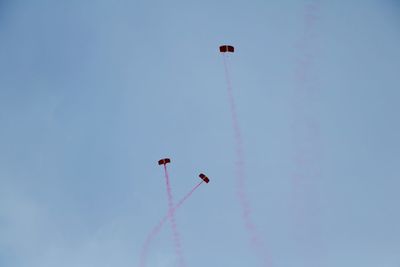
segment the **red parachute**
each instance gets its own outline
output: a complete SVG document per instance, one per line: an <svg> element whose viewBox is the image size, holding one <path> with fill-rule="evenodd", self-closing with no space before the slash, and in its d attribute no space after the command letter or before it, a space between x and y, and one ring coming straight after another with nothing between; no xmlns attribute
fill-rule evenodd
<svg viewBox="0 0 400 267"><path fill-rule="evenodd" d="M159 165L167 165L165 164L170 163L170 159L168 158L163 158L165 159L160 159L158 162Z"/></svg>
<svg viewBox="0 0 400 267"><path fill-rule="evenodd" d="M202 173L200 173L199 176L204 182L209 183L209 178L205 175Z"/></svg>
<svg viewBox="0 0 400 267"><path fill-rule="evenodd" d="M234 47L230 45L221 45L219 48L219 49L221 53L229 52L233 53L234 51Z"/></svg>

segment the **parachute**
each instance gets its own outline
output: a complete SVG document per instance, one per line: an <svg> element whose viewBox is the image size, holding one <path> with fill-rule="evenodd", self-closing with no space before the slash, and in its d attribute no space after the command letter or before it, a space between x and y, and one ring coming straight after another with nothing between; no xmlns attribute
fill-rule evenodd
<svg viewBox="0 0 400 267"><path fill-rule="evenodd" d="M209 183L209 178L205 175L202 173L200 173L199 176L204 182Z"/></svg>
<svg viewBox="0 0 400 267"><path fill-rule="evenodd" d="M159 165L167 165L165 164L170 163L170 159L168 158L163 158L165 159L160 159L158 162Z"/></svg>
<svg viewBox="0 0 400 267"><path fill-rule="evenodd" d="M229 52L233 53L234 51L234 47L230 45L221 45L219 48L220 52L223 53Z"/></svg>

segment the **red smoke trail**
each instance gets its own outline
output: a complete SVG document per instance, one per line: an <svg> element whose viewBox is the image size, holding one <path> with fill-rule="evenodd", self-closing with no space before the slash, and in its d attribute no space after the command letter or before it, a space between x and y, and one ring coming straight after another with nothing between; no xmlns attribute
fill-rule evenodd
<svg viewBox="0 0 400 267"><path fill-rule="evenodd" d="M186 265L184 259L179 233L174 214L173 210L174 210L173 196L172 193L169 176L167 169L166 164L164 164L164 168L166 181L166 185L168 201L168 208L169 206L168 216L171 226L173 236L173 240L175 248L176 255L178 259L179 265L181 267L185 267Z"/></svg>
<svg viewBox="0 0 400 267"><path fill-rule="evenodd" d="M223 58L226 82L227 82L227 88L230 110L235 141L236 149L236 160L235 164L236 172L236 195L240 204L242 213L242 219L250 240L251 247L263 262L263 266L272 266L270 257L263 245L261 237L256 228L251 216L252 209L247 196L245 182L246 178L245 171L245 161L242 134L238 119L234 95L228 67L227 54L223 52Z"/></svg>
<svg viewBox="0 0 400 267"><path fill-rule="evenodd" d="M321 158L320 137L320 125L317 119L316 110L316 106L318 98L318 89L314 72L316 48L315 46L316 32L316 22L319 17L319 1L308 1L304 8L304 27L303 32L297 46L300 57L296 60L296 67L294 77L296 83L292 101L293 107L293 122L292 126L294 142L294 164L295 168L292 178L293 189L292 198L292 202L295 226L294 231L296 238L298 249L303 254L307 255L309 266L323 266L322 261L323 245L320 236L319 213L320 203L320 197L318 194L318 187L321 177L321 171L318 162Z"/></svg>
<svg viewBox="0 0 400 267"><path fill-rule="evenodd" d="M141 267L145 267L146 265L146 260L151 242L158 234L162 228L169 218L169 212L170 214L169 210L167 213L160 221L156 226L154 226L152 230L148 235L142 247L140 257L140 262L139 266ZM173 209L171 213L174 214L186 201L194 192L204 181L202 181L198 184L187 193L178 203Z"/></svg>

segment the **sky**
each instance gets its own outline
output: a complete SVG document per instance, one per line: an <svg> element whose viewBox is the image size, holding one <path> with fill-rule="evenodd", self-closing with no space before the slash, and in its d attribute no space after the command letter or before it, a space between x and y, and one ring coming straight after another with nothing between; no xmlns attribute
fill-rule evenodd
<svg viewBox="0 0 400 267"><path fill-rule="evenodd" d="M140 253L147 235L167 212L168 207L163 168L157 165L159 158L172 158L168 167L174 199L178 201L199 182L198 174L204 171L210 178L210 183L201 185L175 214L186 264L191 267L210 266L263 266L260 255L267 255L270 261L269 267L343 267L362 266L400 267L400 184L398 167L400 163L400 79L400 4L394 0L325 1L321 0L283 1L159 1L128 0L106 1L1 0L0 5L0 267L129 266L139 267ZM222 56L217 49L220 44L233 44L236 53L229 55L228 65L242 138L246 192L253 222L263 246L260 254L251 246L237 195L235 142ZM150 245L146 261L148 267L172 267L177 265L170 224L166 224Z"/></svg>

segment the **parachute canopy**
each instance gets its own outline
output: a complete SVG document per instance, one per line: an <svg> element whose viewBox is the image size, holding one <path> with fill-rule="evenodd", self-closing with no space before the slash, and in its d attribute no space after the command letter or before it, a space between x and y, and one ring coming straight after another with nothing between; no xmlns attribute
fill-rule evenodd
<svg viewBox="0 0 400 267"><path fill-rule="evenodd" d="M170 159L168 158L163 158L165 159L160 159L158 162L159 165L167 165L165 164L170 163Z"/></svg>
<svg viewBox="0 0 400 267"><path fill-rule="evenodd" d="M234 47L230 45L221 45L219 48L219 49L221 53L229 52L233 53L234 51Z"/></svg>
<svg viewBox="0 0 400 267"><path fill-rule="evenodd" d="M204 182L209 183L209 178L205 175L202 173L200 173L199 176Z"/></svg>

